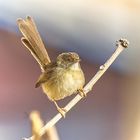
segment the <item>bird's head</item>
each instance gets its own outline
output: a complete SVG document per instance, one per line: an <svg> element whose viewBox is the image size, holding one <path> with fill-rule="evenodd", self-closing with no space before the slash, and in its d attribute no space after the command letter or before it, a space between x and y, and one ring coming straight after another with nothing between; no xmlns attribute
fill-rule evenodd
<svg viewBox="0 0 140 140"><path fill-rule="evenodd" d="M67 53L63 53L59 55L58 54L57 60L57 64L65 67L69 67L73 65L74 64L79 63L80 59L78 54L74 52L65 52Z"/></svg>

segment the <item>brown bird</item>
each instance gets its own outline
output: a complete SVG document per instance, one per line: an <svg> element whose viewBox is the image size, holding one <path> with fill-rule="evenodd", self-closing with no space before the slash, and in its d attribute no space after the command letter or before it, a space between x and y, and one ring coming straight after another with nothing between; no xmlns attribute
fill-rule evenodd
<svg viewBox="0 0 140 140"><path fill-rule="evenodd" d="M43 90L50 100L54 102L57 108L57 109L61 114L61 115L65 117L66 110L62 108L59 107L56 101L64 98L78 92L82 97L86 96L84 92L83 91L83 87L85 83L85 79L84 74L80 66L80 59L78 54L74 52L68 52L58 55L55 62L51 62L49 56L41 38L34 22L32 18L28 16L25 20L21 19L18 19L17 22L20 30L23 35L21 39L22 42L27 49L28 49L39 64L41 69L42 73L36 83L35 87L43 86L42 87Z"/></svg>

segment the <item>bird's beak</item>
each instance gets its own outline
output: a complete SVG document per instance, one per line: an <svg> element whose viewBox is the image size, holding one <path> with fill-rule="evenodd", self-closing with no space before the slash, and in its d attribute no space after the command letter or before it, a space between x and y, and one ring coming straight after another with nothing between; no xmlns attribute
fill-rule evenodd
<svg viewBox="0 0 140 140"><path fill-rule="evenodd" d="M80 62L82 60L79 58L74 60L77 62Z"/></svg>
<svg viewBox="0 0 140 140"><path fill-rule="evenodd" d="M78 61L79 62L82 60L79 58Z"/></svg>

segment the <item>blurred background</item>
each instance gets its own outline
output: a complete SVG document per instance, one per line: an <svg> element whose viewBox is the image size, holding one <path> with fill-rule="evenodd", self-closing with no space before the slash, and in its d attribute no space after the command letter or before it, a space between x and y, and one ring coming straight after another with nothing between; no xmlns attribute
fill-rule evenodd
<svg viewBox="0 0 140 140"><path fill-rule="evenodd" d="M19 17L24 18L28 15L32 16L34 19L45 44L52 60L54 60L59 53L67 51L76 51L81 57L82 61L81 65L86 76L87 83L97 71L100 65L104 63L110 56L116 48L115 46L115 42L122 37L127 38L130 43L130 47L121 54L101 79L96 84L92 92L67 114L66 118L61 120L56 126L61 140L140 140L140 62L140 45L140 0L55 0L0 0L0 138L7 140L21 140L22 137L27 137L31 135L31 128L28 116L32 110L38 110L41 114L45 122L51 119L57 112L54 106L43 93L41 89L34 89L35 82L40 74L40 68L34 59L20 41L21 35L17 27L16 21ZM71 97L59 102L62 107L73 97Z"/></svg>

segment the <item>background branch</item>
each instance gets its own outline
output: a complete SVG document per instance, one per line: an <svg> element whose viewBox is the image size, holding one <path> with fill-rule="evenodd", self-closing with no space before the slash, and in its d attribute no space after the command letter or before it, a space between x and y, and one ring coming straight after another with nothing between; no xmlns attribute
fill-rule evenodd
<svg viewBox="0 0 140 140"><path fill-rule="evenodd" d="M49 127L43 135L40 135L40 131L43 126L43 120L42 120L39 112L37 111L33 111L30 113L30 117L32 132L33 137L34 135L34 140L43 140L41 139L46 140L59 140L59 138L56 127L55 126ZM24 138L24 140L29 140L26 138Z"/></svg>
<svg viewBox="0 0 140 140"><path fill-rule="evenodd" d="M119 40L118 40L116 44L117 48L110 58L102 65L100 67L96 74L87 84L84 88L84 92L87 94L90 90L91 91L94 85L104 73L114 61L124 49L125 48L127 48L129 43L128 42L126 39L121 39ZM42 127L39 133L40 137L41 136L46 133L47 130L58 122L62 117L63 116L59 113L51 119L44 127ZM73 108L82 98L78 93L75 97L63 108L68 111L67 112ZM34 138L34 136L31 137L26 139L27 140L33 140Z"/></svg>

